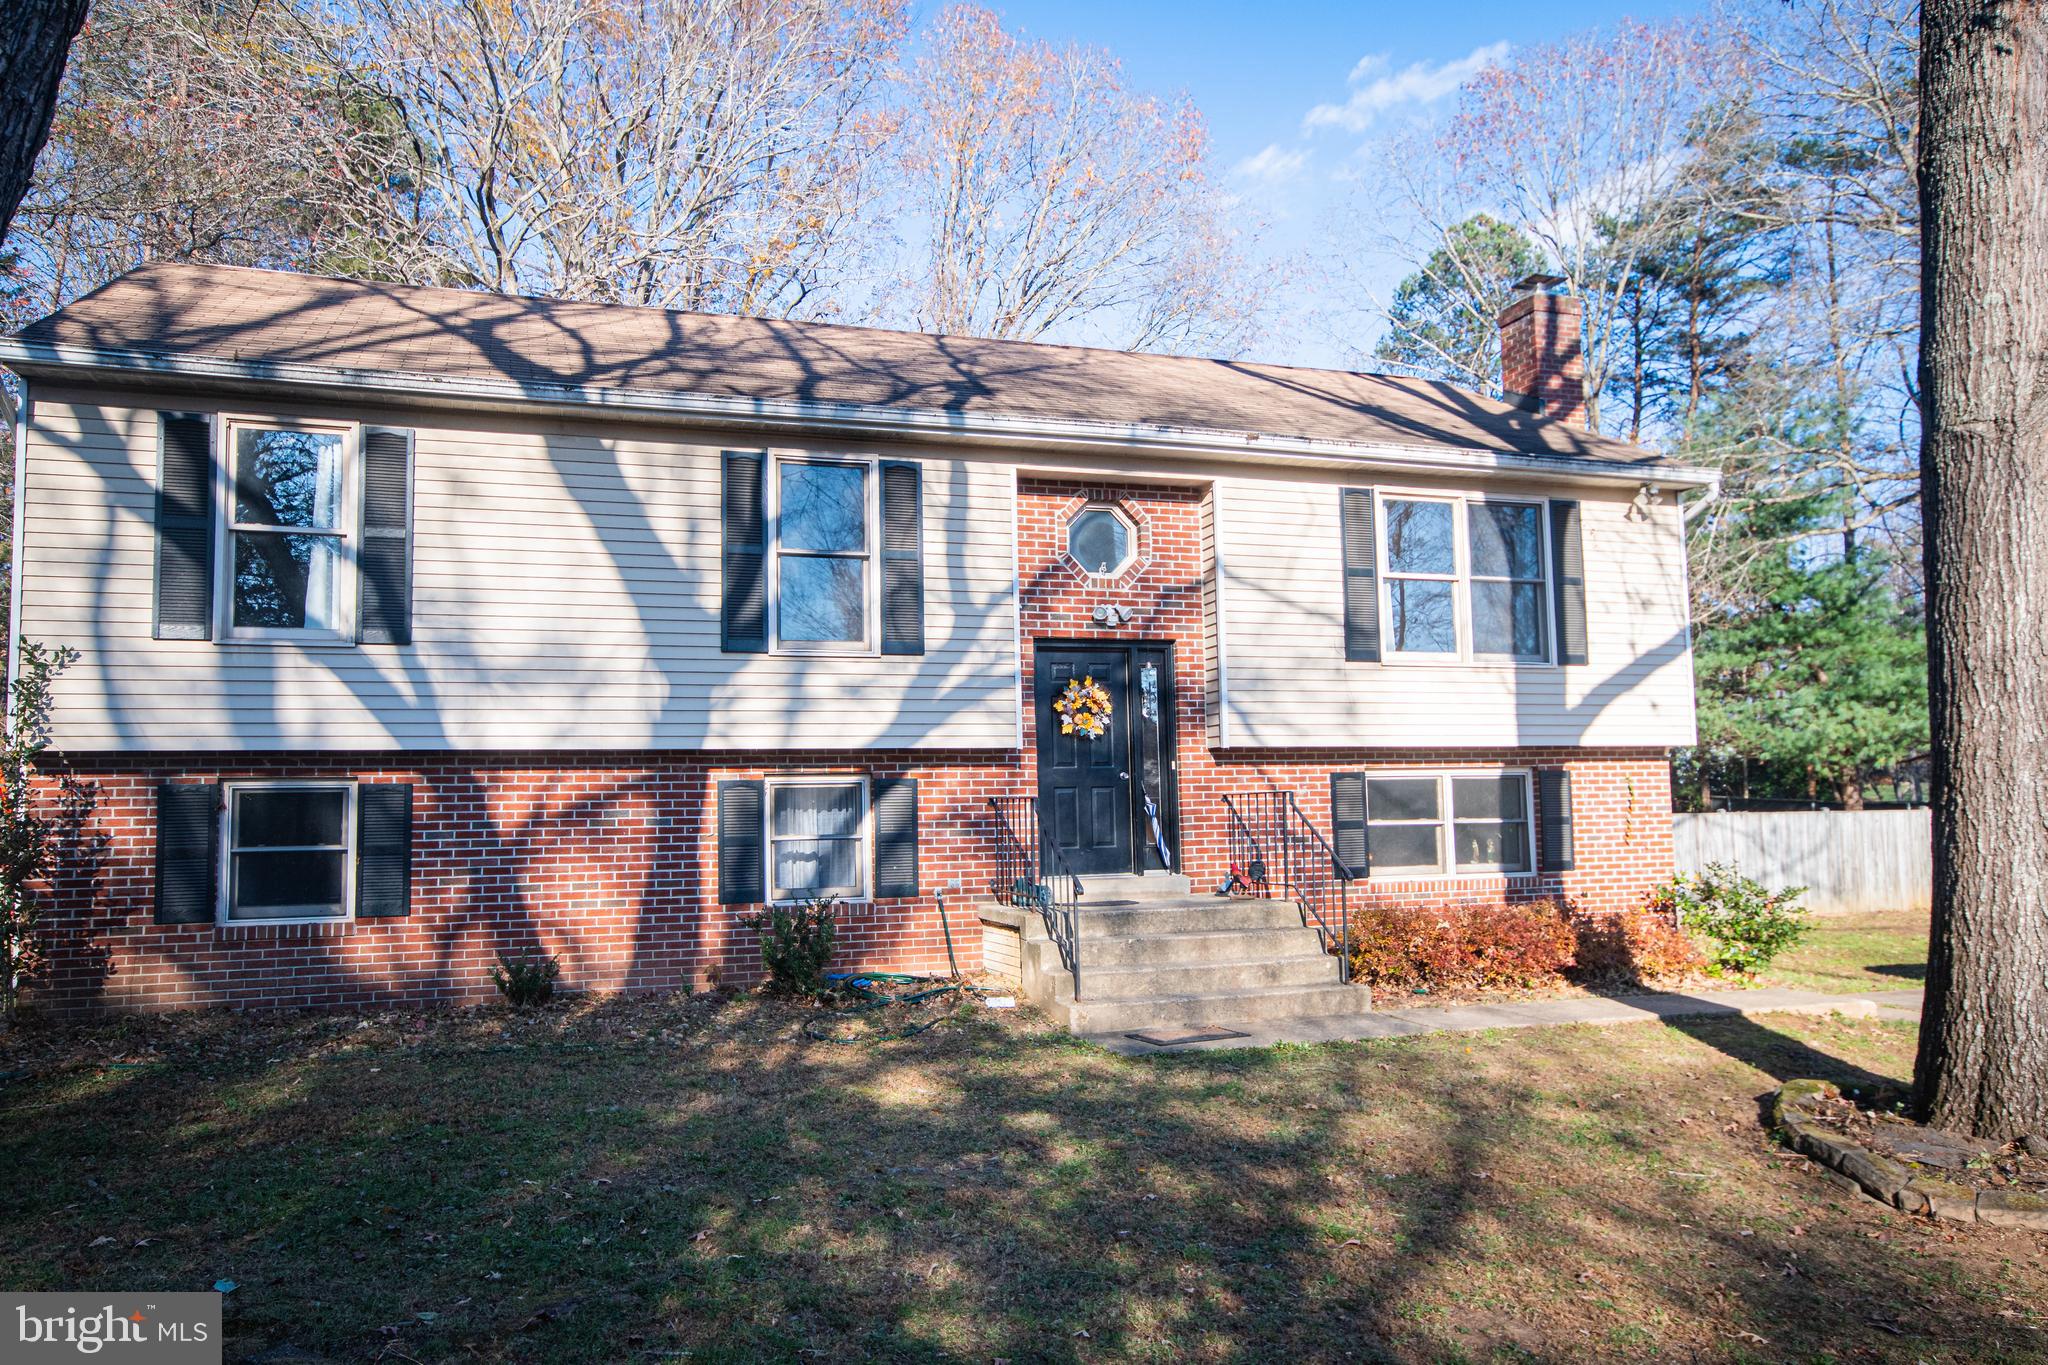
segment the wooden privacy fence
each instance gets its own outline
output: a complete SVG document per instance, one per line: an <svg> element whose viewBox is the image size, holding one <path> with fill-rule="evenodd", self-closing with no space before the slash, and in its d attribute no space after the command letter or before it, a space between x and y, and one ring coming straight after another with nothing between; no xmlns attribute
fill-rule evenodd
<svg viewBox="0 0 2048 1365"><path fill-rule="evenodd" d="M1816 913L1844 913L1928 908L1931 900L1931 815L1926 808L1856 812L1830 810L1677 814L1673 816L1676 865L1680 871L1699 872L1709 863L1726 863L1771 889L1801 884L1809 888L1805 904Z"/></svg>

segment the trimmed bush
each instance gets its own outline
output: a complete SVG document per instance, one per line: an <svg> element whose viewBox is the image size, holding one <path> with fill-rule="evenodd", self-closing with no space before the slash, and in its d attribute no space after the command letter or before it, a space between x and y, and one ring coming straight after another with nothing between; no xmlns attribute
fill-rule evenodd
<svg viewBox="0 0 2048 1365"><path fill-rule="evenodd" d="M560 969L558 961L554 956L523 956L501 955L499 964L490 969L491 979L505 1000L515 1008L521 1009L543 1005L552 999Z"/></svg>
<svg viewBox="0 0 2048 1365"><path fill-rule="evenodd" d="M810 996L825 991L824 972L836 944L835 899L827 898L775 906L741 921L745 927L762 933L761 952L770 990L781 993Z"/></svg>
<svg viewBox="0 0 2048 1365"><path fill-rule="evenodd" d="M1713 863L1697 875L1680 873L1651 893L1648 904L1651 911L1668 915L1677 926L1716 941L1707 969L1711 975L1752 976L1801 939L1811 927L1801 900L1804 886L1772 892L1725 864Z"/></svg>
<svg viewBox="0 0 2048 1365"><path fill-rule="evenodd" d="M1374 986L1398 989L1441 988L1463 975L1458 934L1450 916L1441 911L1413 906L1380 904L1352 910L1350 954L1353 978Z"/></svg>
<svg viewBox="0 0 2048 1365"><path fill-rule="evenodd" d="M1552 901L1463 907L1447 911L1397 905L1372 905L1353 912L1350 950L1354 977L1380 987L1415 990L1528 988L1556 983L1573 959L1575 935L1564 909Z"/></svg>
<svg viewBox="0 0 2048 1365"><path fill-rule="evenodd" d="M1690 937L1674 925L1669 916L1643 907L1622 913L1582 917L1576 924L1575 976L1594 981L1618 981L1639 984L1687 977L1705 970L1708 961Z"/></svg>

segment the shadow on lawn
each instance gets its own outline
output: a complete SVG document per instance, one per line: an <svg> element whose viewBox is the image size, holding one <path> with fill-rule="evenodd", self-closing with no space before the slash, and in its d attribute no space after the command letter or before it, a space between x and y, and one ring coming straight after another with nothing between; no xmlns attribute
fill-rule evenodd
<svg viewBox="0 0 2048 1365"><path fill-rule="evenodd" d="M20 1174L0 1196L14 1246L0 1253L0 1277L23 1288L200 1287L230 1277L229 1361L287 1342L339 1359L636 1360L707 1347L719 1358L1048 1359L1414 1359L1434 1334L1464 1326L1476 1359L1496 1347L1556 1360L1606 1348L1571 1325L1582 1301L1630 1279L1634 1321L1659 1322L1717 1302L1726 1331L1891 1346L1860 1326L1862 1301L1903 1306L1918 1296L1903 1255L1849 1237L1812 1238L1791 1275L1710 1190L1612 1176L1663 1159L1659 1133L1604 1105L1598 1054L1569 1058L1570 1101L1453 1040L1118 1059L1055 1034L1007 1034L979 1019L898 1044L837 1046L801 1040L787 1011L727 1006L738 1022L585 1047L563 1037L458 1051L390 1044L292 1062L216 1049L155 1068L0 1092L0 1158ZM1682 1030L1727 1054L1843 1081L1862 1074L1747 1022L1721 1019ZM1940 1318L1949 1341L2033 1343L2026 1333L1975 1307ZM1484 1287L1499 1274L1554 1286L1501 1311ZM1588 1164L1550 1176L1530 1158L1562 1145ZM1590 1143L1558 1132L1567 1104Z"/></svg>
<svg viewBox="0 0 2048 1365"><path fill-rule="evenodd" d="M1867 1096L1899 1090L1899 1084L1864 1068L1822 1052L1798 1038L1767 1026L1755 1017L1732 1013L1706 1013L1665 1018L1666 1025L1780 1082L1803 1078L1831 1079L1845 1090Z"/></svg>

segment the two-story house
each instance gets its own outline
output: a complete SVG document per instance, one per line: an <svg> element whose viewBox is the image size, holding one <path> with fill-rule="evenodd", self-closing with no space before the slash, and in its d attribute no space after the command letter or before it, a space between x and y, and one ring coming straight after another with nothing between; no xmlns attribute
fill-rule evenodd
<svg viewBox="0 0 2048 1365"><path fill-rule="evenodd" d="M1508 402L1416 379L377 285L247 269L160 265L138 270L0 344L28 391L17 448L15 634L80 651L56 687L52 745L93 806L54 889L50 1007L293 1006L481 997L499 952L551 951L574 988L639 991L753 977L759 956L739 921L769 901L838 896L847 963L923 971L947 964L1054 975L1052 950L1083 958L1079 997L1141 1002L1087 1022L1352 1008L1302 925L1382 897L1435 903L1562 897L1591 912L1624 907L1671 870L1667 749L1694 739L1681 493L1713 478L1584 430L1575 302L1532 288L1502 316ZM1274 900L1219 900L1232 870ZM1141 959L1173 968L1148 988L1127 969Z"/></svg>

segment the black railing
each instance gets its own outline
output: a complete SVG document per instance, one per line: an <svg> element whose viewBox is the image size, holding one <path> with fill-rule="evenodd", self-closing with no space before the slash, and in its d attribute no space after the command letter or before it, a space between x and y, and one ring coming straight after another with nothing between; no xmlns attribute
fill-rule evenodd
<svg viewBox="0 0 2048 1365"><path fill-rule="evenodd" d="M1352 876L1337 857L1329 841L1299 807L1290 790L1225 794L1232 876L1243 893L1291 899L1317 930L1325 952L1334 951L1339 961L1339 981L1349 981L1348 884Z"/></svg>
<svg viewBox="0 0 2048 1365"><path fill-rule="evenodd" d="M991 894L1000 902L1018 909L1038 911L1072 978L1074 999L1081 999L1081 964L1078 905L1084 890L1081 881L1071 870L1051 834L1041 822L1035 796L989 797L987 802L994 812L998 846Z"/></svg>
<svg viewBox="0 0 2048 1365"><path fill-rule="evenodd" d="M1224 889L1264 898L1272 894L1272 869L1268 860L1266 839L1261 833L1277 829L1279 824L1279 803L1287 797L1285 793L1274 791L1223 795L1222 800L1226 814L1229 878Z"/></svg>

